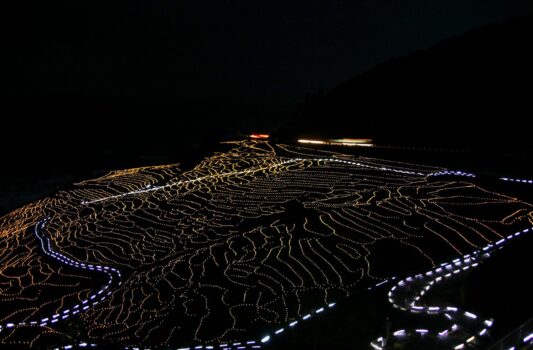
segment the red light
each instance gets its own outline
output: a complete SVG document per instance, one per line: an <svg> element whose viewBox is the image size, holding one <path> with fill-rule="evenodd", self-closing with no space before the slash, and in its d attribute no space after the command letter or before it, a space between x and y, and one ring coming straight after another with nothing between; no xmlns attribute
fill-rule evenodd
<svg viewBox="0 0 533 350"><path fill-rule="evenodd" d="M255 139L267 139L269 138L269 134L252 134L251 133L250 138Z"/></svg>

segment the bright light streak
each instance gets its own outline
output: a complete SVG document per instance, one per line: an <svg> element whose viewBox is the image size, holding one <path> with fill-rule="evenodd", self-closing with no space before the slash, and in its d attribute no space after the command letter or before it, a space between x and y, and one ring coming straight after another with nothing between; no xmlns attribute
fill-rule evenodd
<svg viewBox="0 0 533 350"><path fill-rule="evenodd" d="M325 141L317 140L300 139L298 139L299 144L300 143L307 144L325 144Z"/></svg>
<svg viewBox="0 0 533 350"><path fill-rule="evenodd" d="M332 142L347 143L359 144L364 143L371 143L372 141L372 139L359 138L343 138L339 139L334 139L328 140Z"/></svg>
<svg viewBox="0 0 533 350"><path fill-rule="evenodd" d="M308 139L298 139L298 143L307 144L314 144L331 145L352 146L356 146L373 147L372 139L357 139L344 138L340 139L330 139L326 140Z"/></svg>
<svg viewBox="0 0 533 350"><path fill-rule="evenodd" d="M261 133L255 134L256 133L249 135L250 138L255 139L267 139L269 138L269 134L259 134Z"/></svg>

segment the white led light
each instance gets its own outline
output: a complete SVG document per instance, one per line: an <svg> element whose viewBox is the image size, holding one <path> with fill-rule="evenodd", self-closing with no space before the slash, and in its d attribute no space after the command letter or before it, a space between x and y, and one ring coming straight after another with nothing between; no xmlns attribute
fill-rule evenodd
<svg viewBox="0 0 533 350"><path fill-rule="evenodd" d="M265 343L269 341L270 340L270 336L268 335L264 337L261 339L262 344L263 343Z"/></svg>

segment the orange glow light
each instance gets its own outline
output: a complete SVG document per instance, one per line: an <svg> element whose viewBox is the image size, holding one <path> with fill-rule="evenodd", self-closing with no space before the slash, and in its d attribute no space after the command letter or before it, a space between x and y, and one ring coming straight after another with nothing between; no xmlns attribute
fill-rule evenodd
<svg viewBox="0 0 533 350"><path fill-rule="evenodd" d="M269 138L269 134L252 134L248 136L251 138L254 139L267 139Z"/></svg>

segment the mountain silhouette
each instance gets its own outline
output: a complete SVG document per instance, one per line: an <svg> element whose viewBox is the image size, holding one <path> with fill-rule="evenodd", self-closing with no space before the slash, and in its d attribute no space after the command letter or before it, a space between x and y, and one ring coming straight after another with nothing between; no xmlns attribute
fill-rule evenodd
<svg viewBox="0 0 533 350"><path fill-rule="evenodd" d="M531 150L526 124L532 113L530 90L532 79L532 47L531 40L533 17L528 16L472 30L463 36L450 38L427 50L415 52L409 56L390 59L367 72L342 83L328 93L309 96L294 119L278 131L278 137L284 139L305 136L336 137L373 137L377 142L386 144L461 147L486 150L493 149Z"/></svg>

